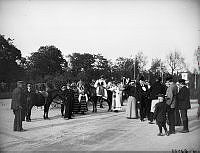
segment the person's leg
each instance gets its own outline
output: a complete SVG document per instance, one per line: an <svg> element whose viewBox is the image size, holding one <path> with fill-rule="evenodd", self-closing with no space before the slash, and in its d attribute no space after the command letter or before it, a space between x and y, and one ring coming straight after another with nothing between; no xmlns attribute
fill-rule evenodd
<svg viewBox="0 0 200 153"><path fill-rule="evenodd" d="M145 105L144 101L141 101L140 105L141 103L140 112L140 120L143 121L144 121L145 113Z"/></svg>
<svg viewBox="0 0 200 153"><path fill-rule="evenodd" d="M64 113L64 117L65 119L69 117L69 102L67 100L64 105L65 109Z"/></svg>
<svg viewBox="0 0 200 153"><path fill-rule="evenodd" d="M188 121L187 110L180 110L182 120L183 124L183 130L181 132L185 133L189 132L188 125Z"/></svg>
<svg viewBox="0 0 200 153"><path fill-rule="evenodd" d="M68 118L71 119L72 117L72 113L73 105L73 101L71 101L73 100L69 101L69 114Z"/></svg>
<svg viewBox="0 0 200 153"><path fill-rule="evenodd" d="M158 125L159 129L159 134L158 132L157 136L163 136L162 131L162 127L159 123Z"/></svg>
<svg viewBox="0 0 200 153"><path fill-rule="evenodd" d="M162 133L162 126L159 125L158 128L159 126L159 132Z"/></svg>
<svg viewBox="0 0 200 153"><path fill-rule="evenodd" d="M17 117L16 110L13 110L14 116L14 120L13 131L17 131Z"/></svg>
<svg viewBox="0 0 200 153"><path fill-rule="evenodd" d="M169 112L168 113L169 127L169 132L170 134L174 134L175 132L175 112L173 108L170 108Z"/></svg>
<svg viewBox="0 0 200 153"><path fill-rule="evenodd" d="M61 115L64 116L64 104L61 104Z"/></svg>

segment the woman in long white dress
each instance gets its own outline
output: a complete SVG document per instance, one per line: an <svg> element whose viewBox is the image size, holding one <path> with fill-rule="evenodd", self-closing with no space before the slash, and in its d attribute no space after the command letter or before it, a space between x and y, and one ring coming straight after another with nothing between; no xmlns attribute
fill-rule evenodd
<svg viewBox="0 0 200 153"><path fill-rule="evenodd" d="M118 111L122 110L120 98L120 91L118 86L114 86L116 87L113 87L113 94L112 105L112 109L114 112L118 112Z"/></svg>

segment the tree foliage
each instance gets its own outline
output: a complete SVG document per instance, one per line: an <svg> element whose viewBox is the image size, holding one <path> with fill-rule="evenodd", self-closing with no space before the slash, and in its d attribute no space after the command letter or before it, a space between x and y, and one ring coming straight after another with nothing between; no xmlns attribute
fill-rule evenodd
<svg viewBox="0 0 200 153"><path fill-rule="evenodd" d="M165 67L164 63L161 59L157 58L153 58L155 59L152 59L150 70L151 72L155 74L156 73L162 73L167 71L166 67Z"/></svg>
<svg viewBox="0 0 200 153"><path fill-rule="evenodd" d="M136 63L137 61L139 71L141 72L145 70L145 66L147 65L147 56L145 56L143 52L138 52L136 55Z"/></svg>
<svg viewBox="0 0 200 153"><path fill-rule="evenodd" d="M22 60L21 59L21 51L14 46L13 44L13 40L9 38L7 39L5 39L3 35L0 35L0 81L3 82L14 82L19 79L22 79L24 75L24 73L23 69L20 64Z"/></svg>
<svg viewBox="0 0 200 153"><path fill-rule="evenodd" d="M54 46L41 46L38 50L37 52L33 52L29 58L28 59L27 68L28 66L29 73L32 73L30 74L35 76L33 78L41 77L44 78L46 74L47 75L52 75L57 73L60 74L63 72L63 68L66 64L65 65L66 61L63 57L62 53L59 49Z"/></svg>
<svg viewBox="0 0 200 153"><path fill-rule="evenodd" d="M184 67L185 69L185 64L184 59L181 54L180 52L176 51L172 52L170 52L167 56L167 58L166 56L167 63L171 71L171 74L174 74L175 71L183 70Z"/></svg>

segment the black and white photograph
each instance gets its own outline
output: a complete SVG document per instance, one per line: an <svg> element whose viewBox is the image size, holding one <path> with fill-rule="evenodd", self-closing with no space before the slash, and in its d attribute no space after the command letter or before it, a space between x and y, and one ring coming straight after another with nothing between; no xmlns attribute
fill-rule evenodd
<svg viewBox="0 0 200 153"><path fill-rule="evenodd" d="M200 152L200 0L0 0L0 152L4 153L15 152L146 152L195 153Z"/></svg>

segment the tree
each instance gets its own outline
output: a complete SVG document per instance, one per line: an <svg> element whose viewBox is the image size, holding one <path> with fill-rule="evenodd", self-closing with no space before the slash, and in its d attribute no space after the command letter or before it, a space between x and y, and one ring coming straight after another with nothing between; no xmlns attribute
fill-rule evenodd
<svg viewBox="0 0 200 153"><path fill-rule="evenodd" d="M76 77L78 79L82 78L83 79L87 79L87 80L91 78L91 75L93 71L93 64L95 61L94 55L92 55L88 53L81 54L79 53L73 53L72 55L68 55L69 59L69 63L71 66L71 72L75 78Z"/></svg>
<svg viewBox="0 0 200 153"><path fill-rule="evenodd" d="M36 79L38 77L42 77L43 80L45 76L46 75L50 75L61 74L63 71L63 66L65 65L66 61L63 57L62 53L59 49L54 46L42 46L37 50L39 51L31 53L31 55L28 59L28 63L27 66L32 77Z"/></svg>
<svg viewBox="0 0 200 153"><path fill-rule="evenodd" d="M111 70L110 61L109 61L100 54L96 54L98 55L94 55L95 62L91 65L93 65L94 73L99 75L95 75L94 78L95 79L97 79L100 75L104 75L104 77L109 78L110 78L111 72Z"/></svg>
<svg viewBox="0 0 200 153"><path fill-rule="evenodd" d="M158 58L153 58L155 59L152 59L150 71L155 74L155 73L159 73L166 72L166 68L163 61L162 60Z"/></svg>
<svg viewBox="0 0 200 153"><path fill-rule="evenodd" d="M185 68L185 64L184 59L181 54L180 52L176 51L172 52L171 52L167 55L166 60L169 67L171 71L172 76L176 70L177 71L184 69L182 68Z"/></svg>
<svg viewBox="0 0 200 153"><path fill-rule="evenodd" d="M135 57L136 59L136 61L138 64L139 71L141 72L145 70L145 66L147 65L147 56L145 56L143 52L138 52Z"/></svg>
<svg viewBox="0 0 200 153"><path fill-rule="evenodd" d="M22 62L21 51L14 46L13 44L13 40L9 38L7 39L5 39L3 35L0 35L0 82L5 82L9 83L14 82L20 79L23 79L24 74L24 70L23 67L21 67L20 63Z"/></svg>
<svg viewBox="0 0 200 153"><path fill-rule="evenodd" d="M127 77L133 79L134 79L134 75L136 79L137 74L139 74L139 65L137 60L131 57L129 58L120 57L116 59L116 62L112 67L113 76L116 78L117 78L117 80L121 79L122 76Z"/></svg>

